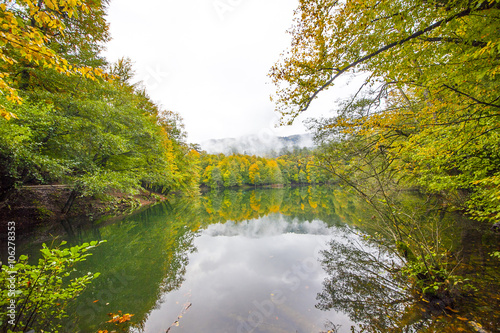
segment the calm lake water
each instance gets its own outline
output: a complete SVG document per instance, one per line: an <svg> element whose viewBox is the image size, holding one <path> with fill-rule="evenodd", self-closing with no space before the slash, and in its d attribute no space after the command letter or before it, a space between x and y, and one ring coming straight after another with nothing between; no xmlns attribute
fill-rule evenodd
<svg viewBox="0 0 500 333"><path fill-rule="evenodd" d="M464 254L463 269L477 280L478 291L450 313L429 313L424 304L409 291L407 282L395 273L402 261L386 247L367 238L377 232L373 222L373 212L359 200L340 189L328 187L300 187L302 188L232 191L206 194L198 198L178 200L153 206L115 223L101 223L76 228L65 226L68 233L65 237L73 244L94 240L106 240L78 270L102 273L69 310L70 316L64 327L64 332L93 332L116 329L108 321L108 313L126 313L135 314L126 329L130 332L191 332L351 332L351 328L360 332L475 332L474 325L479 323L491 332L496 331L499 317L498 261L489 257L489 253L498 248L498 237L487 230L478 230L477 225L464 220L452 219L446 236L452 249ZM461 241L466 239L465 251Z"/></svg>

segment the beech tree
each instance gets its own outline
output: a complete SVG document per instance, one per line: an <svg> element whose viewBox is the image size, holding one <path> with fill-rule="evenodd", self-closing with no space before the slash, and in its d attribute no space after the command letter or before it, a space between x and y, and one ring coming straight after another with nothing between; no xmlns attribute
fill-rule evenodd
<svg viewBox="0 0 500 333"><path fill-rule="evenodd" d="M198 157L191 146L187 143L181 117L174 112L162 109L151 100L144 89L132 82L134 75L131 59L122 59L110 67L100 53L109 38L108 25L105 19L106 0L43 0L34 2L30 0L11 0L0 3L0 80L0 106L4 106L0 120L0 206L6 204L11 194L26 184L50 184L56 182L71 185L73 190L63 211L68 211L75 197L96 195L115 190L132 193L141 187L157 192L166 193L174 189L197 194L199 180L197 163Z"/></svg>
<svg viewBox="0 0 500 333"><path fill-rule="evenodd" d="M283 123L290 123L301 113L307 110L315 98L323 91L332 87L340 76L356 72L368 73L362 88L339 109L334 117L320 120L313 125L319 137L334 132L325 143L357 137L363 137L365 152L383 157L390 162L385 170L402 177L412 185L416 184L431 192L445 192L456 207L467 209L472 216L481 220L497 221L500 216L500 161L499 157L500 129L499 125L500 93L498 76L500 72L500 2L483 0L429 1L398 0L364 1L301 0L295 14L291 47L271 70L270 75L278 89L274 99L281 114ZM351 108L360 97L370 101L365 108ZM464 190L471 193L465 203L459 200Z"/></svg>
<svg viewBox="0 0 500 333"><path fill-rule="evenodd" d="M233 187L245 185L252 185L257 186L266 185L303 183L312 184L327 183L329 179L328 174L316 166L315 159L311 151L300 153L309 155L299 155L291 153L274 158L243 155L234 155L226 156L222 154L216 155L212 155L204 153L200 154L200 167L203 172L201 179L201 184L211 188L226 187ZM217 169L215 176L213 171Z"/></svg>
<svg viewBox="0 0 500 333"><path fill-rule="evenodd" d="M0 5L0 91L7 96L9 102L20 104L22 100L18 92L18 88L24 88L33 78L33 68L51 68L62 74L71 75L78 75L91 79L105 76L103 69L99 67L102 63L90 62L86 64L81 59L96 59L95 55L102 49L102 43L109 39L108 35L107 24L104 18L104 11L105 1L83 0L42 0L38 1L24 0L5 0ZM0 116L9 119L14 115L2 106L0 110ZM88 57L91 53L95 57Z"/></svg>

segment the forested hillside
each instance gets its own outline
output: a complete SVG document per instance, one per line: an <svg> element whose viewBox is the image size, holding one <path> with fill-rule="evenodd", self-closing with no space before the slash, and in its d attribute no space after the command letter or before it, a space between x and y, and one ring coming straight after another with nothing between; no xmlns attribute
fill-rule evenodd
<svg viewBox="0 0 500 333"><path fill-rule="evenodd" d="M142 187L165 193L172 190L196 191L197 183L196 157L187 143L181 117L176 113L162 109L150 99L144 88L131 82L134 74L131 60L126 59L110 64L100 54L109 39L109 28L105 18L107 0L87 1L38 1L5 1L0 6L0 85L1 93L0 142L0 204L7 204L10 195L25 184L68 184L73 190L69 201L82 196L91 196L113 190L131 193Z"/></svg>
<svg viewBox="0 0 500 333"><path fill-rule="evenodd" d="M306 148L298 149L291 151L285 151L287 153L276 158L264 157L237 154L227 156L223 154L216 155L202 154L200 163L201 173L201 184L214 189L223 187L227 188L247 185L251 186L274 185L307 184L318 184L328 182L331 178L330 174L317 167L314 156L312 151Z"/></svg>
<svg viewBox="0 0 500 333"><path fill-rule="evenodd" d="M270 156L274 157L285 154L296 147L301 148L307 148L311 149L314 145L312 135L310 134L294 135L282 137L275 136L268 133L264 132L259 135L251 135L235 138L215 139L206 141L201 143L201 149L211 154L217 154L222 153L226 155L237 154L249 155Z"/></svg>
<svg viewBox="0 0 500 333"><path fill-rule="evenodd" d="M1 0L0 5L0 227L0 262L0 332L93 332L186 331L377 332L498 332L499 313L500 203L500 0L280 0L264 6L236 1L208 1L205 7L191 1L118 1L116 22L125 25L115 36L124 37L117 53L140 50L135 56L147 54L166 67L148 75L170 76L154 94L170 104L165 108L153 100L134 72L134 59L122 58L111 63L103 54L111 36L107 13L110 0ZM277 91L271 98L285 126L308 114L332 114L306 121L311 134L277 139L269 128L271 108L263 81L269 56L290 42L268 74ZM209 142L213 150L189 142L179 109L204 139L262 129L258 135ZM326 89L334 89L341 76L352 84L340 101L322 100L318 109L309 110ZM289 5L297 4L288 40L274 34ZM83 291L99 274L103 272L94 289ZM138 207L161 201L158 205L136 211ZM95 260L85 260L93 249ZM69 303L81 295L79 303Z"/></svg>

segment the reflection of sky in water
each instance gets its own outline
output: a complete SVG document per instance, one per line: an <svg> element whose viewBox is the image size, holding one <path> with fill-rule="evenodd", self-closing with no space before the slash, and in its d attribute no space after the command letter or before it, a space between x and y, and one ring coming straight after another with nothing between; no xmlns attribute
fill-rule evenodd
<svg viewBox="0 0 500 333"><path fill-rule="evenodd" d="M190 255L190 260L185 276L185 281L180 289L163 296L164 302L151 312L145 326L145 332L164 332L177 318L186 303L193 303L180 320L180 326L171 328L170 332L231 332L323 332L325 322L329 320L336 324L342 324L342 332L348 332L351 323L346 316L332 312L323 312L315 308L317 293L321 291L325 275L318 261L318 252L324 248L330 239L340 237L334 228L328 229L325 223L317 220L301 223L297 221L287 222L281 214L275 214L264 218L237 223L230 222L208 226L195 241L198 251Z"/></svg>
<svg viewBox="0 0 500 333"><path fill-rule="evenodd" d="M314 220L308 223L299 222L297 218L292 221L286 221L284 216L280 214L274 214L260 219L235 223L230 221L226 223L212 225L203 232L204 235L217 236L238 236L250 238L260 238L278 236L289 233L300 234L327 235L333 234L332 232L325 223L319 220Z"/></svg>

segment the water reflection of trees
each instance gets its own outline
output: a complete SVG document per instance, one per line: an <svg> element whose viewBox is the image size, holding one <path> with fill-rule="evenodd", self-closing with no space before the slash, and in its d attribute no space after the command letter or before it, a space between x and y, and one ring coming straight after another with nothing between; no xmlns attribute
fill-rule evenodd
<svg viewBox="0 0 500 333"><path fill-rule="evenodd" d="M373 216L372 210L361 200L345 191L334 187L320 186L276 189L260 189L214 192L195 198L181 199L155 206L131 216L117 223L102 225L95 223L86 229L82 226L73 234L74 242L79 243L91 240L104 239L109 240L95 251L81 270L103 273L80 298L70 317L74 327L65 331L94 332L105 327L99 324L108 320L107 313L120 310L135 314L133 321L140 327L147 319L149 313L162 302L165 294L178 288L183 283L189 254L194 251L194 240L199 230L211 224L232 221L237 223L276 213L284 214L286 221L299 222L321 220L331 226L356 228L372 235L377 231L383 235L380 224ZM354 235L351 241L331 242L329 250L323 253L323 265L329 276L318 299L318 308L341 310L347 314L367 332L414 331L427 324L421 320L425 315L419 305L408 301L411 295L402 288L402 281L396 273L400 263L391 261L388 252L376 242ZM454 253L460 234L470 249L464 252L463 264L468 264L464 269L473 270L474 252L485 241L482 232L472 235L455 226L448 228L441 242ZM498 316L497 312L490 321L494 323ZM413 198L409 206L416 207ZM496 271L496 267L491 266L491 272ZM492 252L485 248L482 253ZM492 273L492 279L498 277Z"/></svg>
<svg viewBox="0 0 500 333"><path fill-rule="evenodd" d="M99 329L111 329L105 322L109 320L108 313L121 311L134 314L132 322L140 329L145 322L149 313L163 301L162 297L167 293L180 287L184 279L189 254L194 251L194 239L200 226L197 216L198 210L186 201L171 204L158 205L115 224L106 226L100 229L101 237L109 241L97 250L80 269L101 272L101 276L81 295L74 307L70 311L70 319L64 330L68 332L95 332Z"/></svg>
<svg viewBox="0 0 500 333"><path fill-rule="evenodd" d="M437 228L426 230L424 222L439 223L438 227L444 231L439 238L439 246L447 250L448 265L453 269L454 274L466 277L475 288L453 303L438 297L433 298L416 294L417 290L412 287L414 281L398 273L409 258L391 259L406 255L398 246L387 241L388 235L383 236L383 226L364 216L364 223L371 224L371 229L358 224L357 230L368 230L374 237L355 235L351 227L344 227L349 233L345 238L332 240L327 251L322 252L321 263L328 276L325 280L322 292L318 294L317 308L324 310L332 309L346 313L356 325L353 331L366 332L466 332L475 331L480 325L489 332L498 332L499 303L495 301L498 297L498 266L486 255L498 247L498 236L491 233L485 225L480 232L478 224L452 214L443 215L438 210L433 216L431 211L422 215L421 232L422 242L426 239L432 241L435 236L431 231Z"/></svg>
<svg viewBox="0 0 500 333"><path fill-rule="evenodd" d="M354 196L336 187L324 186L301 187L276 189L271 190L267 189L243 190L228 190L220 192L211 192L201 197L202 215L212 223L225 222L229 220L237 222L259 218L274 213L279 213L292 218L296 218L301 221L310 221L314 219L320 219L331 225L347 223L357 225L363 218L371 216L368 207Z"/></svg>
<svg viewBox="0 0 500 333"><path fill-rule="evenodd" d="M318 303L316 307L322 310L328 310L333 309L347 314L353 322L357 323L356 330L366 332L415 332L423 328L426 324L422 321L421 310L415 302L413 297L409 291L407 283L399 274L402 262L384 247L365 237L360 236L349 230L348 236L342 239L335 239L331 241L327 250L322 251L321 263L328 275L323 284L323 291L317 295Z"/></svg>
<svg viewBox="0 0 500 333"><path fill-rule="evenodd" d="M184 279L189 254L194 251L194 240L199 230L211 224L225 222L229 220L237 222L263 217L275 213L282 213L288 219L301 222L320 219L332 224L340 225L346 222L358 223L364 210L344 192L330 187L300 187L269 190L265 189L234 191L212 192L198 198L178 199L152 207L129 217L117 223L101 226L95 224L87 230L82 229L76 241L81 242L91 240L98 234L100 239L109 240L102 247L98 248L81 270L95 271L103 273L80 298L77 305L73 309L70 331L95 331L106 327L100 324L108 320L107 313L119 310L134 314L133 321L139 329L146 321L149 313L162 302L166 294L180 287Z"/></svg>

